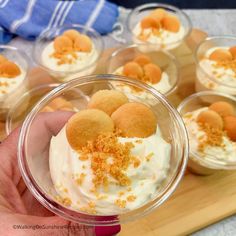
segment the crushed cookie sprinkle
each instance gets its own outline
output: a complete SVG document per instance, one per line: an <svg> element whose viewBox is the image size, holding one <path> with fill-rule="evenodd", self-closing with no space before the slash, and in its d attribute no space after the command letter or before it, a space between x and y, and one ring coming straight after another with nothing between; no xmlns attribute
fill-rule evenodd
<svg viewBox="0 0 236 236"><path fill-rule="evenodd" d="M102 134L98 136L96 140L88 142L86 146L82 147L82 148L79 152L83 159L90 158L91 162L91 168L93 172L94 176L93 180L92 180L95 187L103 186L105 190L108 190L109 181L108 180L108 175L112 176L117 182L121 186L128 186L131 184L131 180L123 173L129 166L133 161L133 157L131 154L131 149L135 146L130 142L122 143L118 142L118 138L119 132L117 131L113 133ZM112 158L112 162L108 161Z"/></svg>
<svg viewBox="0 0 236 236"><path fill-rule="evenodd" d="M220 130L221 129L214 128L208 124L204 124L200 123L199 124L200 129L204 131L206 134L207 138L205 139L201 138L201 141L198 146L198 150L201 152L204 152L204 150L208 145L211 146L223 146L223 139L224 131Z"/></svg>

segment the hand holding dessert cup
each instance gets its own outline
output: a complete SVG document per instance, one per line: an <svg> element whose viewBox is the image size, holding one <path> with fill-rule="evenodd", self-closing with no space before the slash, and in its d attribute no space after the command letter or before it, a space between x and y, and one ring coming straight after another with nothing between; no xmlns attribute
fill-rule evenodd
<svg viewBox="0 0 236 236"><path fill-rule="evenodd" d="M236 98L232 96L217 92L209 91L204 91L192 95L187 98L179 105L178 110L182 116L188 132L190 147L190 157L188 165L190 170L194 173L204 175L212 174L220 170L236 170Z"/></svg>
<svg viewBox="0 0 236 236"><path fill-rule="evenodd" d="M170 50L178 47L191 32L191 23L189 18L184 12L177 8L173 6L165 4L153 3L142 5L134 9L129 15L127 21L127 26L129 31L132 36L132 41L139 46L141 52L146 52L158 50Z"/></svg>
<svg viewBox="0 0 236 236"><path fill-rule="evenodd" d="M198 47L196 51L196 65L197 63L196 76L197 76L195 86L197 92L208 90L221 92L232 95L236 95L236 37L230 36L216 36L214 37L210 37L203 41Z"/></svg>
<svg viewBox="0 0 236 236"><path fill-rule="evenodd" d="M135 45L131 45L129 46L123 47L115 51L108 59L108 68L107 72L110 74L120 75L124 76L144 82L166 96L170 95L176 89L178 81L178 70L176 61L174 57L170 53L162 51L151 51L147 53L143 53L139 51L139 46ZM150 99L149 93L144 91L135 89L130 86L124 86L117 83L114 84L114 88L124 93L129 97L133 95L139 97L144 100Z"/></svg>
<svg viewBox="0 0 236 236"><path fill-rule="evenodd" d="M178 113L167 101L165 97L143 83L119 76L107 75L98 75L79 78L61 85L42 99L32 110L25 120L21 131L19 143L19 163L22 175L28 187L36 198L48 209L65 218L79 223L91 225L114 225L135 219L152 210L161 204L171 195L183 176L188 156L188 143L186 131L183 122ZM67 111L44 113L38 113L57 96L68 93L71 89L80 88L83 84L94 84L97 90L90 94L89 101L82 101L85 105L75 114ZM160 102L158 108L147 103L141 103L137 100L130 100L126 95L119 91L112 89L109 84L114 81L131 85L148 92ZM46 133L41 130L35 135L35 129L40 119L45 119L45 122L55 123L55 129L49 128ZM43 143L34 141L43 138Z"/></svg>
<svg viewBox="0 0 236 236"><path fill-rule="evenodd" d="M2 45L0 45L0 121L5 121L7 113L11 107L16 101L27 89L28 82L27 79L27 75L29 67L29 60L26 54L20 50L14 47Z"/></svg>
<svg viewBox="0 0 236 236"><path fill-rule="evenodd" d="M35 45L33 52L33 56L36 63L45 70L53 77L60 82L65 82L71 80L75 77L83 76L88 75L93 73L96 68L97 62L100 57L103 50L104 46L101 36L94 30L81 25L66 25L61 27L51 28L45 32L36 40Z"/></svg>

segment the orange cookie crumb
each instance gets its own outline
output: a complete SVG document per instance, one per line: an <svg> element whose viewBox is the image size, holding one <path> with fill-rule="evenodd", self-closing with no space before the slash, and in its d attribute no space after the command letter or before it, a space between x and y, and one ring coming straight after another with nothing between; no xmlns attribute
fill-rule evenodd
<svg viewBox="0 0 236 236"><path fill-rule="evenodd" d="M144 69L145 79L149 81L153 84L154 84L158 83L161 79L162 72L160 68L156 65L152 63L150 63L146 65L145 64Z"/></svg>
<svg viewBox="0 0 236 236"><path fill-rule="evenodd" d="M93 94L87 108L93 108L101 110L105 112L109 115L110 115L118 108L122 105L128 102L128 98L122 93L118 91L114 90L101 90Z"/></svg>
<svg viewBox="0 0 236 236"><path fill-rule="evenodd" d="M132 102L124 104L120 107L113 113L111 117L115 124L116 128L117 128L121 131L123 136L128 137L138 137L142 138L147 137L155 133L157 125L157 120L155 115L150 108L143 104L141 103Z"/></svg>
<svg viewBox="0 0 236 236"><path fill-rule="evenodd" d="M79 35L78 35L75 41L75 42L74 46L76 50L84 52L90 52L92 49L92 44L91 40L88 36L81 34Z"/></svg>
<svg viewBox="0 0 236 236"><path fill-rule="evenodd" d="M221 101L213 103L209 107L209 109L214 111L218 113L219 115L223 117L225 116L229 116L233 115L235 111L234 112L234 108L230 103L222 101Z"/></svg>
<svg viewBox="0 0 236 236"><path fill-rule="evenodd" d="M61 35L61 36L56 37L54 41L54 48L56 52L61 53L65 52L70 51L72 50L73 46L72 40L66 36Z"/></svg>
<svg viewBox="0 0 236 236"><path fill-rule="evenodd" d="M236 59L236 46L234 46L230 48L229 51L234 59Z"/></svg>
<svg viewBox="0 0 236 236"><path fill-rule="evenodd" d="M212 110L206 110L208 111L204 111L199 114L197 118L197 122L203 124L207 124L212 127L218 129L222 130L223 128L223 121L220 115L216 112Z"/></svg>
<svg viewBox="0 0 236 236"><path fill-rule="evenodd" d="M63 35L68 37L69 38L70 38L74 43L78 35L80 35L80 34L77 30L71 29L70 30L66 30L63 34Z"/></svg>
<svg viewBox="0 0 236 236"><path fill-rule="evenodd" d="M100 110L94 109L87 109L89 110L84 110L80 111L74 115L69 119L67 124L66 127L66 133L67 139L69 143L73 149L78 150L87 144L88 141L92 141L97 138L98 134L104 133L113 132L114 126L114 124L111 118L104 112Z"/></svg>
<svg viewBox="0 0 236 236"><path fill-rule="evenodd" d="M142 77L143 75L143 71L141 67L138 63L134 62L129 62L125 64L123 68L123 75L124 75L128 77L135 78L137 79Z"/></svg>
<svg viewBox="0 0 236 236"><path fill-rule="evenodd" d="M15 63L8 61L6 61L1 64L0 65L0 73L3 77L12 78L13 78L21 74L21 71L19 67Z"/></svg>
<svg viewBox="0 0 236 236"><path fill-rule="evenodd" d="M151 63L151 61L149 57L144 55L141 55L137 56L134 60L134 62L138 63L139 65L143 67L145 65Z"/></svg>
<svg viewBox="0 0 236 236"><path fill-rule="evenodd" d="M232 60L232 56L230 52L228 50L224 49L217 49L215 50L210 54L209 58L210 60L219 61Z"/></svg>
<svg viewBox="0 0 236 236"><path fill-rule="evenodd" d="M141 28L144 29L152 28L159 29L160 27L160 23L153 17L148 16L148 17L143 18L141 21Z"/></svg>
<svg viewBox="0 0 236 236"><path fill-rule="evenodd" d="M168 13L163 9L162 8L158 8L154 10L150 13L150 16L154 17L156 20L160 21L166 16L167 16Z"/></svg>
<svg viewBox="0 0 236 236"><path fill-rule="evenodd" d="M164 16L164 18L162 20L162 25L164 29L172 32L176 32L175 33L179 31L180 27L180 22L178 18L176 16L168 14L169 15Z"/></svg>
<svg viewBox="0 0 236 236"><path fill-rule="evenodd" d="M224 118L224 128L228 136L232 141L236 142L236 116L227 116L225 117Z"/></svg>

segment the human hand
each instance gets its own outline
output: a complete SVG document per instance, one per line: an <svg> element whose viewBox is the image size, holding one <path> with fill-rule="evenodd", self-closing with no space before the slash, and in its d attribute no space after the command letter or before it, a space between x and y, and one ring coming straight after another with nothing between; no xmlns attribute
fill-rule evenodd
<svg viewBox="0 0 236 236"><path fill-rule="evenodd" d="M0 161L1 159L0 171L0 235L13 235L17 236L24 235L58 235L56 236L65 235L95 235L95 231L94 227L89 227L68 221L56 216L41 205L31 194L23 181L18 167L17 156L17 144L20 130L16 128L0 145ZM39 141L36 145L44 146L46 139L51 137L52 134L56 135L64 125L72 113L68 112L57 112L56 114L52 113L46 113L39 115L35 125L35 133L34 130L31 138ZM120 228L118 227L108 227L96 228L96 235L111 235L118 232ZM39 140L40 134L44 135L45 139L41 141ZM21 229L18 227L29 227L29 228ZM57 121L55 123L55 115Z"/></svg>

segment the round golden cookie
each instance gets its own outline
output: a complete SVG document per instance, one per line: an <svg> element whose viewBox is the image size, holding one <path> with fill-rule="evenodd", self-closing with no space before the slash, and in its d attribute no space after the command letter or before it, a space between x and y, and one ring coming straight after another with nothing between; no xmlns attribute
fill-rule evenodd
<svg viewBox="0 0 236 236"><path fill-rule="evenodd" d="M86 35L81 34L79 35L78 35L75 41L74 46L77 51L86 52L90 52L92 49L92 43L90 38Z"/></svg>
<svg viewBox="0 0 236 236"><path fill-rule="evenodd" d="M144 138L149 136L155 133L157 125L157 120L155 115L149 107L141 103L131 102L125 104L121 106L113 113L111 117L117 129L119 129L124 137L137 137Z"/></svg>
<svg viewBox="0 0 236 236"><path fill-rule="evenodd" d="M167 11L165 11L165 10L161 8L158 8L154 10L150 13L150 16L154 17L156 20L161 21L164 17L168 15Z"/></svg>
<svg viewBox="0 0 236 236"><path fill-rule="evenodd" d="M137 56L134 60L134 62L138 63L141 67L142 67L147 64L151 63L151 61L149 57L144 55L141 55Z"/></svg>
<svg viewBox="0 0 236 236"><path fill-rule="evenodd" d="M203 111L199 114L197 118L197 122L203 124L207 124L212 127L218 129L222 130L223 128L223 120L220 115L216 112L212 110L206 110L208 111Z"/></svg>
<svg viewBox="0 0 236 236"><path fill-rule="evenodd" d="M110 115L118 108L122 105L128 102L128 98L122 93L118 91L114 90L101 90L97 92L91 97L91 98L90 102L88 104L88 108L93 108L101 110L105 112L109 115Z"/></svg>
<svg viewBox="0 0 236 236"><path fill-rule="evenodd" d="M13 62L9 61L6 61L1 64L0 65L0 72L4 77L13 78L21 74L21 71L18 65Z"/></svg>
<svg viewBox="0 0 236 236"><path fill-rule="evenodd" d="M224 49L218 49L214 50L210 55L209 58L211 60L217 61L221 61L232 60L232 56L230 52L228 50Z"/></svg>
<svg viewBox="0 0 236 236"><path fill-rule="evenodd" d="M236 116L228 116L224 117L224 129L226 132L228 136L232 141L236 142Z"/></svg>
<svg viewBox="0 0 236 236"><path fill-rule="evenodd" d="M66 30L63 34L63 35L68 37L69 38L70 38L74 43L78 35L80 35L80 34L77 30L71 29L70 30Z"/></svg>
<svg viewBox="0 0 236 236"><path fill-rule="evenodd" d="M72 50L73 46L73 43L71 39L66 36L62 35L57 37L54 40L54 48L56 52L61 53L66 52Z"/></svg>
<svg viewBox="0 0 236 236"><path fill-rule="evenodd" d="M140 25L141 23L141 28L144 29L152 28L159 29L160 27L160 23L153 17L150 16L146 17L142 19Z"/></svg>
<svg viewBox="0 0 236 236"><path fill-rule="evenodd" d="M176 16L168 14L169 15L164 16L164 18L162 20L162 26L165 30L176 33L177 32L179 31L180 27L180 22L178 18Z"/></svg>
<svg viewBox="0 0 236 236"><path fill-rule="evenodd" d="M148 63L150 64L146 64L143 69L144 69L145 78L153 84L154 84L158 83L161 79L162 72L160 68L160 67L152 63Z"/></svg>
<svg viewBox="0 0 236 236"><path fill-rule="evenodd" d="M0 54L0 64L6 61L8 60L4 57L4 56Z"/></svg>
<svg viewBox="0 0 236 236"><path fill-rule="evenodd" d="M113 132L114 128L114 124L111 118L104 112L100 110L94 109L89 109L85 110L82 110L77 113L70 118L67 123L66 128L66 133L67 139L69 143L74 150L78 150L87 144L88 141L92 141L97 138L97 136L103 133Z"/></svg>
<svg viewBox="0 0 236 236"><path fill-rule="evenodd" d="M230 48L229 51L234 59L236 59L236 46L234 46Z"/></svg>
<svg viewBox="0 0 236 236"><path fill-rule="evenodd" d="M233 105L230 104L230 103L222 101L219 101L214 103L209 106L209 109L214 111L218 113L219 115L223 117L225 116L229 116L234 115L235 110L234 109Z"/></svg>
<svg viewBox="0 0 236 236"><path fill-rule="evenodd" d="M137 79L142 77L143 75L143 71L141 67L138 63L134 62L129 62L125 64L123 68L123 75L128 77L135 78Z"/></svg>

